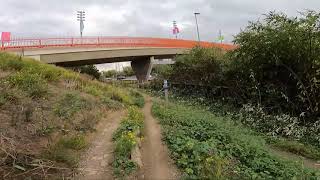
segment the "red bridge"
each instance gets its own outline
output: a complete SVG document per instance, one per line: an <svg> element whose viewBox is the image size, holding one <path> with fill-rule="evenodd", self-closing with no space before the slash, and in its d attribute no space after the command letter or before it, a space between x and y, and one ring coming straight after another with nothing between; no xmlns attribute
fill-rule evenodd
<svg viewBox="0 0 320 180"><path fill-rule="evenodd" d="M234 49L235 46L230 44L226 44L206 42L200 42L196 41L175 39L155 38L131 37L77 37L70 37L66 38L20 38L12 39L8 41L1 41L1 50L15 49L28 48L37 48L60 47L111 47L109 48L118 47L160 47L183 48L191 48L197 45L204 47L216 47L221 48L227 50Z"/></svg>
<svg viewBox="0 0 320 180"><path fill-rule="evenodd" d="M170 39L161 38L125 37L71 37L69 38L41 38L35 39L19 38L1 42L0 50L5 51L12 52L19 55L30 57L43 62L64 66L72 66L88 64L95 64L115 62L126 61L131 61L132 67L136 73L137 77L140 81L146 80L151 69L153 59L159 59L172 58L177 55L182 54L186 54L192 47L199 46L208 48L213 47L220 48L226 50L231 50L235 48L235 46L230 44L226 44L206 42L201 42L188 40Z"/></svg>

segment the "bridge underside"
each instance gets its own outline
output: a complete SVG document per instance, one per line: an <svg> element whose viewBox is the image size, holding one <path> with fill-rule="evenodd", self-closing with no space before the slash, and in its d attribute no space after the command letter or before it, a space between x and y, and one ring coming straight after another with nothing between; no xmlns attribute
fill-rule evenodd
<svg viewBox="0 0 320 180"><path fill-rule="evenodd" d="M32 57L46 63L53 64L60 66L68 67L84 65L109 63L131 61L131 65L136 75L139 82L143 82L148 80L151 71L153 59L166 59L175 57L177 55L187 53L188 49L182 48L138 48L134 49L98 49L92 50L84 49L60 50L62 49L52 50L24 51L24 56Z"/></svg>

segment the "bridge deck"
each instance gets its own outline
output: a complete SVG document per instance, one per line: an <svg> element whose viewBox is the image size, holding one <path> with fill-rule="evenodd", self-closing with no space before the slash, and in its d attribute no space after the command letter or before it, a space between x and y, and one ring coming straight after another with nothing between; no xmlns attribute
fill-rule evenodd
<svg viewBox="0 0 320 180"><path fill-rule="evenodd" d="M154 47L158 48L162 47L167 48L191 48L197 45L204 47L214 47L221 48L226 50L230 50L235 48L235 46L231 44L227 44L206 42L200 42L188 40L172 39L159 38L129 37L74 37L70 37L66 38L35 38L37 39L18 38L12 39L8 41L1 41L0 50L30 49L57 48L59 47L64 48L71 48L80 47L93 48L97 47L114 48L129 48L150 47L148 48Z"/></svg>

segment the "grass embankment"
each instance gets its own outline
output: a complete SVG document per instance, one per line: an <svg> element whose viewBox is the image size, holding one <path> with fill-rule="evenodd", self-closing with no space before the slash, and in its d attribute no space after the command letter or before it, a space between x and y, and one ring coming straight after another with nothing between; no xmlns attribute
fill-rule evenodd
<svg viewBox="0 0 320 180"><path fill-rule="evenodd" d="M114 174L118 177L124 177L129 175L133 172L138 169L138 164L132 158L132 153L134 149L138 146L140 138L142 138L142 132L144 121L144 117L141 111L135 105L129 108L128 116L122 120L120 126L114 134L113 139L115 143L114 160L113 164L114 170ZM139 101L141 105L143 101L143 96Z"/></svg>
<svg viewBox="0 0 320 180"><path fill-rule="evenodd" d="M267 149L265 141L263 137L257 136L257 133L241 125L237 124L229 118L216 116L205 110L199 110L193 106L170 104L166 106L160 102L155 102L152 109L154 114L159 120L163 131L164 139L170 150L172 157L178 166L187 178L204 179L303 179L316 179L320 177L319 172L304 168L300 162L286 161L273 156Z"/></svg>
<svg viewBox="0 0 320 180"><path fill-rule="evenodd" d="M51 65L45 64L29 59L23 58L5 53L0 53L0 143L0 177L6 179L10 178L29 177L39 179L43 178L58 177L63 172L65 177L72 174L72 168L77 166L80 152L87 146L85 134L94 131L95 124L110 110L117 109L137 104L138 105L142 104L138 98L131 96L133 92L95 81L78 73Z"/></svg>

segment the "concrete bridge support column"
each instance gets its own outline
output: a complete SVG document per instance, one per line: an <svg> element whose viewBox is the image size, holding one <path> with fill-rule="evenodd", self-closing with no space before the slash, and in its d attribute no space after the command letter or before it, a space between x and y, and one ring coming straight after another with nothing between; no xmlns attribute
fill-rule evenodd
<svg viewBox="0 0 320 180"><path fill-rule="evenodd" d="M152 68L152 62L154 61L154 57L153 56L151 57L142 57L138 59L131 61L131 66L136 75L138 82L141 83L148 81Z"/></svg>

